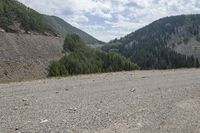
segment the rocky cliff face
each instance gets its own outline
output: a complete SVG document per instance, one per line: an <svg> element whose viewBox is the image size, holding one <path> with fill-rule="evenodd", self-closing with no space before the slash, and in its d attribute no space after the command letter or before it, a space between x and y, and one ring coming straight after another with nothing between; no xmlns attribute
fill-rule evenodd
<svg viewBox="0 0 200 133"><path fill-rule="evenodd" d="M48 73L48 69L50 61L55 60L63 56L62 49L63 51L63 44L64 40L63 38L53 37L38 35L18 34L10 33L6 33L0 32L0 80L18 80L29 79L46 77Z"/></svg>

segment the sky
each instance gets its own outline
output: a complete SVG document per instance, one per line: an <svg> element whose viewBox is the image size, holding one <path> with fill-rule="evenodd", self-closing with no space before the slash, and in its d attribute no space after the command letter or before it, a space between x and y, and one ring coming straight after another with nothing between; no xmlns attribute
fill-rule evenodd
<svg viewBox="0 0 200 133"><path fill-rule="evenodd" d="M98 39L106 42L113 39L122 37L154 21L163 17L178 15L183 14L196 14L200 13L200 0L19 0L19 1L41 13L49 15L52 15L60 17L72 25L90 34Z"/></svg>

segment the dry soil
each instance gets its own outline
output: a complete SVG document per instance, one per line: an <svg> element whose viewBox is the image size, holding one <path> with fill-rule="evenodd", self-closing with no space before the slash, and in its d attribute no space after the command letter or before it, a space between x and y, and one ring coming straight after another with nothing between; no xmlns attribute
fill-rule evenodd
<svg viewBox="0 0 200 133"><path fill-rule="evenodd" d="M0 84L0 132L3 133L86 133L200 133L200 69L182 69L180 70L150 71L138 71L100 74L88 75L56 79L50 79L16 83Z"/></svg>

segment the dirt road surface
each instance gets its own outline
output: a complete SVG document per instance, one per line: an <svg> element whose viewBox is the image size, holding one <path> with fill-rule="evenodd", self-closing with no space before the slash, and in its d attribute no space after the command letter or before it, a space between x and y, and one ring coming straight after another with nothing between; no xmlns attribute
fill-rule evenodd
<svg viewBox="0 0 200 133"><path fill-rule="evenodd" d="M179 70L151 71L138 71L88 75L65 78L40 80L27 82L3 84L0 84L0 133L200 133L200 69L183 69Z"/></svg>

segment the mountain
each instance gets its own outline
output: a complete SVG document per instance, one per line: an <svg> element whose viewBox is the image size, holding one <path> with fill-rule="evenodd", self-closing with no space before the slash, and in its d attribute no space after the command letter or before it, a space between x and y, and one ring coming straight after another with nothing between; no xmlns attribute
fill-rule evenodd
<svg viewBox="0 0 200 133"><path fill-rule="evenodd" d="M103 50L108 51L114 51L118 52L127 57L128 57L138 64L141 68L146 69L164 69L169 68L192 67L199 67L200 51L200 15L182 15L178 16L175 16L163 18L156 21L126 36L119 39L112 40L109 45L103 47Z"/></svg>
<svg viewBox="0 0 200 133"><path fill-rule="evenodd" d="M54 35L56 34L52 27L46 23L46 20L42 15L35 11L25 6L19 2L15 0L0 0L0 28L4 29L7 32L18 32L22 33L35 32L45 34L45 32L50 34Z"/></svg>
<svg viewBox="0 0 200 133"><path fill-rule="evenodd" d="M64 37L59 37L61 33L57 29L52 22L47 19L46 16L39 13L27 7L19 2L15 0L0 0L0 81L4 80L8 81L12 80L16 80L44 78L48 75L49 67L51 61L57 60L64 56L63 49ZM84 32L82 32L76 28L68 24L68 28L70 29L69 33L73 32L72 31L81 33L83 38L86 41L91 44L91 43L95 44L97 42L93 43L95 39ZM67 23L62 22L66 25Z"/></svg>
<svg viewBox="0 0 200 133"><path fill-rule="evenodd" d="M71 34L74 33L78 34L86 43L91 44L102 44L104 43L100 41L88 34L83 31L72 26L63 20L57 17L53 16L49 16L43 15L30 8L27 7L21 3L15 0L0 0L0 31L3 31L15 33L39 34L51 36L57 36L62 35L63 37L69 33Z"/></svg>
<svg viewBox="0 0 200 133"><path fill-rule="evenodd" d="M54 16L50 16L44 15L45 17L48 21L51 26L52 24L52 26L55 30L58 33L64 37L68 34L76 34L80 36L87 44L104 44L103 42L98 40L85 32L75 27L74 27L62 19L58 17Z"/></svg>

